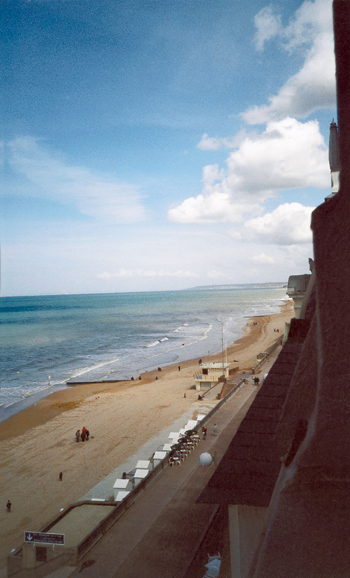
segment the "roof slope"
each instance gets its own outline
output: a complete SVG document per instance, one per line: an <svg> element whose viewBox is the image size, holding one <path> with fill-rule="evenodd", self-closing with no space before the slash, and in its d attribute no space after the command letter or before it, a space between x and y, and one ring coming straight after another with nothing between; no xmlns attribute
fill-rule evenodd
<svg viewBox="0 0 350 578"><path fill-rule="evenodd" d="M226 452L198 502L228 504L241 504L268 507L281 466L280 452L275 440L275 434L291 382L309 326L309 321L293 319L291 325L289 337L259 391Z"/></svg>

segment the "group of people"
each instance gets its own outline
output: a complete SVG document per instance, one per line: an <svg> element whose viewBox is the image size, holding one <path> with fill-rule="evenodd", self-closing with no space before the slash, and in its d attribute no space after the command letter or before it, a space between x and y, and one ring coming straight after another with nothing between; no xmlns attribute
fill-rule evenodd
<svg viewBox="0 0 350 578"><path fill-rule="evenodd" d="M80 442L80 441L84 442L85 441L89 441L90 434L89 430L87 430L85 426L84 426L81 431L79 430L78 429L75 435L76 441L76 442Z"/></svg>

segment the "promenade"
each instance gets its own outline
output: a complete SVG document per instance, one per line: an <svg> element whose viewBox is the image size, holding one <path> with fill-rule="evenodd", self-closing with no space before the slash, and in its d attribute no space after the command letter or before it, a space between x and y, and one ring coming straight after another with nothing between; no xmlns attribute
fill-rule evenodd
<svg viewBox="0 0 350 578"><path fill-rule="evenodd" d="M206 440L202 440L181 465L166 469L95 546L87 554L80 562L76 569L62 569L60 574L55 573L56 577L68 575L75 578L95 578L101 577L108 578L151 578L158 577L167 578L184 577L217 511L217 505L197 504L196 501L213 473L216 465L222 457L257 392L257 387L248 382L223 406L208 425L208 435ZM208 467L200 466L199 457L204 450L210 452L214 459L213 464ZM218 426L218 436L213 435L213 422ZM200 575L205 575L203 568Z"/></svg>
<svg viewBox="0 0 350 578"><path fill-rule="evenodd" d="M215 504L196 504L197 500L213 474L259 389L254 385L250 373L242 372L246 381L213 416L207 423L208 435L206 440L202 440L180 466L168 467L142 492L122 516L94 546L79 561L78 566L64 567L45 576L49 578L81 578L81 572L85 578L135 577L203 578L208 554L223 553L222 568L224 578L230 576L230 562L226 508L219 509ZM132 470L139 459L147 459L161 443L166 443L169 431L179 431L192 416L200 411L206 413L215 405L215 389L204 400L195 402L181 417L151 438L130 457L83 495L79 500L111 499L114 481L123 472ZM81 542L79 536L90 531L87 525L92 521L84 519L83 509L77 508L73 517L62 518L62 523L69 526L59 529L75 543ZM278 346L265 362L259 373L260 380L270 370L282 346ZM213 457L213 464L208 467L200 466L199 457L202 452L209 452ZM0 576L6 576L6 569L0 570ZM214 423L216 423L218 435L214 435ZM235 381L241 377L236 374ZM80 509L82 517L77 513ZM218 542L217 535L221 536Z"/></svg>

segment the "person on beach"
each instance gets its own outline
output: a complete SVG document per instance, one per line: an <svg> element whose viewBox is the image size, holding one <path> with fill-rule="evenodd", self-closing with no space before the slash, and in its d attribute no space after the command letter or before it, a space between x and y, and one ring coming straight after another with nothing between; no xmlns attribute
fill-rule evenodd
<svg viewBox="0 0 350 578"><path fill-rule="evenodd" d="M179 372L181 370L181 366L179 364L178 369Z"/></svg>
<svg viewBox="0 0 350 578"><path fill-rule="evenodd" d="M76 442L80 442L81 436L80 434L80 430L77 430L76 435L75 433Z"/></svg>
<svg viewBox="0 0 350 578"><path fill-rule="evenodd" d="M86 429L86 441L89 441L90 434L89 430Z"/></svg>
<svg viewBox="0 0 350 578"><path fill-rule="evenodd" d="M10 500L8 500L6 506L6 508L8 513L11 512L11 507L12 505Z"/></svg>
<svg viewBox="0 0 350 578"><path fill-rule="evenodd" d="M207 429L204 425L202 428L203 439L205 440L207 436Z"/></svg>
<svg viewBox="0 0 350 578"><path fill-rule="evenodd" d="M213 435L216 436L218 435L218 430L217 425L218 424L214 423L213 430Z"/></svg>
<svg viewBox="0 0 350 578"><path fill-rule="evenodd" d="M59 475L59 481L62 481L63 477L63 472L60 472Z"/></svg>
<svg viewBox="0 0 350 578"><path fill-rule="evenodd" d="M84 442L86 437L86 430L85 425L82 429L81 434L81 441Z"/></svg>

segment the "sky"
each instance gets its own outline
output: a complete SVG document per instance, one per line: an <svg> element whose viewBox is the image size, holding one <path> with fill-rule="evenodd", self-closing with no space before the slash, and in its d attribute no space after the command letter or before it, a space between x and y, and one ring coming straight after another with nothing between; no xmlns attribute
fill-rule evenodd
<svg viewBox="0 0 350 578"><path fill-rule="evenodd" d="M328 156L329 125L336 116L335 75L331 0L282 0L271 3L257 0L2 0L0 7L3 34L1 40L2 115L1 144L2 181L1 192L1 296L174 290L206 285L287 282L289 275L309 273L308 258L313 256L310 214L330 192L331 183Z"/></svg>

